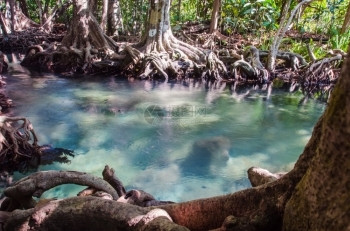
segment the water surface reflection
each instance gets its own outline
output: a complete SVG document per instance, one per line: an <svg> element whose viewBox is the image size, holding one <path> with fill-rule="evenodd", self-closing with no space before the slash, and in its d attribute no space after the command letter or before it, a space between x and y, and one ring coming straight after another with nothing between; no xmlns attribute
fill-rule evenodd
<svg viewBox="0 0 350 231"><path fill-rule="evenodd" d="M123 81L114 77L100 78L62 79L52 75L41 76L31 73L17 65L11 65L8 77L8 92L16 104L15 113L29 118L35 126L41 144L49 144L75 150L77 154L69 164L55 164L47 166L40 166L40 170L56 169L84 171L100 176L105 164L112 166L127 188L142 188L161 200L181 201L233 192L250 186L245 171L252 166L259 166L273 171L290 170L311 135L312 128L324 109L324 104L312 100L303 105L299 104L303 96L298 93L291 93L266 86L244 88L222 82L204 83L192 80L175 83L159 83L147 81ZM61 197L75 195L80 188L75 186L68 185L53 189L45 194L49 197ZM17 172L16 177L21 177Z"/></svg>

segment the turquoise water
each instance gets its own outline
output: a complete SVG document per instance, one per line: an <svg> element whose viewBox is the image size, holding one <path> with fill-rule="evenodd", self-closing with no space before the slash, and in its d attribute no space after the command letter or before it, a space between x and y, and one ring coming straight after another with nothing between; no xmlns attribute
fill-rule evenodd
<svg viewBox="0 0 350 231"><path fill-rule="evenodd" d="M274 171L287 171L291 169L311 135L312 129L324 109L325 104L311 100L301 105L302 94L266 87L250 87L242 89L223 83L207 84L190 81L178 83L156 83L148 81L125 81L112 77L97 78L65 79L52 75L41 76L30 72L18 65L11 65L8 77L8 91L16 106L14 114L24 116L31 120L39 137L40 144L47 144L74 150L76 154L69 164L56 163L48 166L41 166L40 170L54 169L83 171L99 176L106 164L114 168L127 189L140 188L154 195L157 199L164 200L182 201L224 194L250 187L246 172L249 167L258 166ZM67 185L47 191L45 197L65 197L75 195L82 187ZM15 178L21 178L22 174L16 173Z"/></svg>

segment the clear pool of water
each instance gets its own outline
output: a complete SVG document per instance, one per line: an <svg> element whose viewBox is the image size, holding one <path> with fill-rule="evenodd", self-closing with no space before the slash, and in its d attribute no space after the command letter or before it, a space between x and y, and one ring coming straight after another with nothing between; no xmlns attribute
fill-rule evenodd
<svg viewBox="0 0 350 231"><path fill-rule="evenodd" d="M115 77L67 79L48 74L44 76L34 74L16 64L11 66L8 75L8 93L15 103L14 114L27 117L31 120L39 137L40 144L47 144L74 150L76 155L69 164L54 163L48 166L41 166L38 170L70 170L83 171L99 176L106 164L114 168L127 189L136 188L142 189L154 195L157 199L164 200L182 201L224 194L250 187L246 172L249 167L258 166L274 171L287 171L291 169L311 135L312 129L324 109L325 104L311 100L301 105L302 94L278 89L249 87L242 89L235 88L224 83L207 84L191 81L176 83L156 83L148 81L133 81L119 80ZM53 189L45 193L45 197L64 197L76 195L83 187L65 185ZM16 173L14 178L18 179L24 175Z"/></svg>

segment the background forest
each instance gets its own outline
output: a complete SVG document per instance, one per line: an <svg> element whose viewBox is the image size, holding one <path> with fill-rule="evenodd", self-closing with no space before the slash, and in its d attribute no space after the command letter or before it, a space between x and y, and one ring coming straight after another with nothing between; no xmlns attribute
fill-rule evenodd
<svg viewBox="0 0 350 231"><path fill-rule="evenodd" d="M304 5L297 13L292 25L289 26L290 31L282 44L282 49L289 50L306 56L308 55L305 43L310 43L311 47L317 58L323 57L329 49L339 49L346 50L349 43L350 35L349 29L350 21L350 14L349 1L345 0L316 0ZM259 49L268 49L271 43L271 39L278 28L283 12L284 7L288 4L288 0L271 1L269 0L216 0L220 4L219 13L219 24L218 28L221 33L228 36L239 34L245 39L250 39L259 44ZM195 22L209 25L212 17L213 5L215 0L206 0L202 1L196 0L173 0L171 4L171 21L174 32L181 31L184 25ZM23 13L38 24L45 24L47 19L50 18L51 14L55 14L54 22L69 26L69 23L72 18L72 5L70 1L62 0L48 0L44 1L34 0L25 1L21 0L16 2L21 8ZM140 37L145 28L145 23L147 16L149 2L140 0L131 1L123 0L110 0L108 4L116 3L119 7L121 19L117 29L120 35L136 36ZM103 7L104 1L97 0L94 14L100 22L103 17ZM6 8L10 6L11 0L1 1L1 10L4 14ZM291 9L299 2L291 1Z"/></svg>

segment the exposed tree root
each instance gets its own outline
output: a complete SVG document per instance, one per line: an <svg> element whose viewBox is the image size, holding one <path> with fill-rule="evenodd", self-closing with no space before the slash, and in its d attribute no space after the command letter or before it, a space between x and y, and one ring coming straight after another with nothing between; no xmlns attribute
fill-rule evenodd
<svg viewBox="0 0 350 231"><path fill-rule="evenodd" d="M91 73L100 66L103 66L103 63L98 63L98 65L94 65L94 62L98 62L102 60L106 61L110 61L122 59L124 56L119 55L116 53L118 46L115 41L103 33L96 19L90 11L87 1L83 2L77 2L75 6L75 12L72 25L66 36L63 38L62 43L47 43L29 46L26 55L21 65L35 67L41 71L55 72L69 74Z"/></svg>
<svg viewBox="0 0 350 231"><path fill-rule="evenodd" d="M17 51L24 52L29 47L37 44L41 44L44 42L48 43L61 41L64 35L62 33L58 34L52 33L47 33L42 30L38 28L29 28L27 29L22 31L18 31L8 35L6 38L4 36L0 35L0 50L10 52Z"/></svg>
<svg viewBox="0 0 350 231"><path fill-rule="evenodd" d="M105 181L98 177L93 176L89 174L77 172L69 171L48 171L44 172L38 172L31 175L22 179L9 187L5 191L5 196L17 201L22 207L27 209L32 208L37 204L32 198L34 196L39 198L44 192L58 185L70 183L73 183L81 185L86 185L97 189L106 192L111 195L114 200L118 199L119 197L117 193L113 187Z"/></svg>
<svg viewBox="0 0 350 231"><path fill-rule="evenodd" d="M260 168L256 167L252 167L248 169L248 177L253 187L254 187L268 183L272 182L282 177L287 173L272 173L265 169Z"/></svg>
<svg viewBox="0 0 350 231"><path fill-rule="evenodd" d="M242 59L237 61L232 64L232 71L231 71L234 75L236 80L251 80L255 81L257 80L261 82L266 82L270 80L268 71L267 71L263 65L260 60L260 53L258 49L253 46L250 46L245 53L245 58L248 60L246 61Z"/></svg>
<svg viewBox="0 0 350 231"><path fill-rule="evenodd" d="M340 74L340 69L345 58L344 54L341 52L335 52L334 56L330 57L326 57L322 59L313 61L305 66L303 64L298 70L278 69L275 72L275 77L280 79L286 82L291 83L290 90L291 92L300 87L305 96L304 101L311 97L316 97L323 100L327 100L334 86L337 81Z"/></svg>
<svg viewBox="0 0 350 231"><path fill-rule="evenodd" d="M37 169L39 165L51 164L53 162L61 162L65 163L69 162L67 156L74 156L72 151L60 148L53 148L48 145L39 146L37 136L30 121L27 118L15 117L6 118L2 117L0 124L0 169L5 170L11 173L14 171L19 171L24 172L30 170Z"/></svg>
<svg viewBox="0 0 350 231"><path fill-rule="evenodd" d="M14 117L12 118L6 118L1 122L0 131L0 162L8 161L11 160L15 162L23 158L31 158L32 156L39 155L39 149L37 137L30 121L25 118L19 118Z"/></svg>
<svg viewBox="0 0 350 231"><path fill-rule="evenodd" d="M146 33L141 42L133 47L127 47L125 50L131 58L133 64L128 67L135 66L140 67L139 76L145 78L153 75L157 73L162 76L167 80L169 78L169 74L173 75L175 71L180 69L186 72L191 69L200 76L212 79L221 80L226 73L226 66L218 59L214 53L210 52L206 52L202 49L181 41L174 37L170 25L170 20L169 15L170 5L168 1L155 1L150 4L150 10L148 23Z"/></svg>
<svg viewBox="0 0 350 231"><path fill-rule="evenodd" d="M284 65L288 68L292 68L292 70L297 70L308 65L308 64L305 59L305 58L298 54L292 52L288 52L278 51L276 55L276 59L279 59L284 61L286 65ZM267 58L269 54L269 52L267 51L259 51L259 54L260 58Z"/></svg>
<svg viewBox="0 0 350 231"><path fill-rule="evenodd" d="M333 88L340 74L340 68L343 61L345 57L342 53L335 53L333 57L328 57L315 61L311 63L306 67L302 69L297 73L296 77L296 81L300 83L302 91L306 97L312 97L317 93L318 97L328 99L331 91Z"/></svg>
<svg viewBox="0 0 350 231"><path fill-rule="evenodd" d="M221 80L227 71L225 66L212 51L207 54L202 50L180 41L170 35L170 40L164 43L165 50L161 51L155 51L147 52L147 47L143 47L139 49L129 46L125 49L130 56L133 62L133 66L128 66L133 68L136 66L140 67L141 73L138 77L145 78L150 77L156 73L160 74L167 81L170 73L171 76L176 76L179 70L183 70L185 72L193 72L200 73L200 76L211 79ZM155 43L154 47L157 47Z"/></svg>
<svg viewBox="0 0 350 231"><path fill-rule="evenodd" d="M5 230L19 230L23 228L26 230L52 230L53 227L58 230L122 230L126 231L131 230L135 231L140 230L189 230L172 222L170 217L167 212L161 209L151 208L144 208L133 205L121 203L116 201L103 199L95 197L75 197L68 199L50 201L40 206L36 206L35 208L26 210L17 210L11 213L7 218L5 225Z"/></svg>

